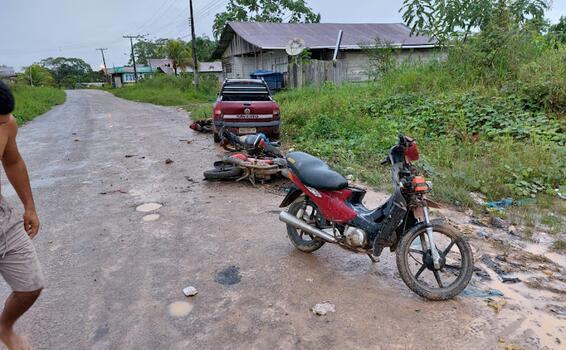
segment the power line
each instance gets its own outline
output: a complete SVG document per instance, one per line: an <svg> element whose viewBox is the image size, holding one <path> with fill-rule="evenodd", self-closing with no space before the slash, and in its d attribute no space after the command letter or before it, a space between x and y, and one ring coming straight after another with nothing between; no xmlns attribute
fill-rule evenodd
<svg viewBox="0 0 566 350"><path fill-rule="evenodd" d="M96 50L101 52L103 62L104 72L106 80L108 80L108 75L107 70L106 59L105 61L104 51L109 50L106 48L97 48Z"/></svg>
<svg viewBox="0 0 566 350"><path fill-rule="evenodd" d="M138 77L134 51L133 44L133 39L137 39L142 38L144 37L140 35L125 35L122 37L130 40L131 48L131 56L133 64L134 70L134 77L137 84L138 81Z"/></svg>
<svg viewBox="0 0 566 350"><path fill-rule="evenodd" d="M192 41L192 46L193 66L194 82L197 87L199 83L198 65L197 54L196 42L195 27L194 15L193 10L193 0L189 0L190 14L191 33Z"/></svg>

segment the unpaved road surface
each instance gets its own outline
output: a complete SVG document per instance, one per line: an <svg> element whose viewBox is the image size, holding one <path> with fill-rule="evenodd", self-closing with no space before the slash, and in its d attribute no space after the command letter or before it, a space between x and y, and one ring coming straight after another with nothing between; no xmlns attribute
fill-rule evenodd
<svg viewBox="0 0 566 350"><path fill-rule="evenodd" d="M529 349L543 346L515 331L522 325L499 316L481 298L461 297L445 302L427 302L408 290L397 275L393 254L385 252L378 264L372 265L366 256L352 254L329 244L312 255L300 253L292 247L276 214L282 195L246 184L202 182L202 174L221 153L207 136L190 132L186 112L123 100L101 91L69 91L67 102L20 129L19 144L29 169L43 228L35 243L50 284L39 301L19 323L19 329L30 337L36 349L420 349L496 349L504 344L499 341L522 342ZM317 317L310 310L314 305L326 301L333 303L337 312ZM162 207L150 213L136 212L136 206L152 202L162 203ZM190 298L183 296L182 289L190 284L198 289L198 295ZM3 191L10 201L18 203L13 191L4 183ZM159 214L157 221L143 221L143 215ZM2 283L1 296L8 295L7 286ZM552 335L566 341L563 333Z"/></svg>

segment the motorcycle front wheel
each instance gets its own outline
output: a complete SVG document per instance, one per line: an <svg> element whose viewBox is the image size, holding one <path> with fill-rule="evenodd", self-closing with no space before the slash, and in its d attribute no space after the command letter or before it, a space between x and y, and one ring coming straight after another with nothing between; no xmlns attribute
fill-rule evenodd
<svg viewBox="0 0 566 350"><path fill-rule="evenodd" d="M293 245L299 250L303 252L310 253L319 249L323 246L325 242L297 228L287 225L287 230L288 236ZM316 226L316 217L318 214L318 208L312 203L307 203L303 200L299 200L291 204L287 212L295 216L311 225Z"/></svg>
<svg viewBox="0 0 566 350"><path fill-rule="evenodd" d="M421 225L416 226L404 235L396 250L396 261L399 273L405 284L415 293L429 300L445 300L453 298L459 294L466 288L473 274L473 256L469 243L459 236L452 227L445 223L437 221L432 221L435 245L440 256L440 268L435 268L425 227Z"/></svg>

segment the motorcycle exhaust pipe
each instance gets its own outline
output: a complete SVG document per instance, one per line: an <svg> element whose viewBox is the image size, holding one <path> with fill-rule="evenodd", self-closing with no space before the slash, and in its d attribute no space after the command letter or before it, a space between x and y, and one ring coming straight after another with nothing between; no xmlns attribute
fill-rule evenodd
<svg viewBox="0 0 566 350"><path fill-rule="evenodd" d="M295 228L303 231L319 238L327 242L334 243L338 243L334 236L315 227L311 225L291 214L286 211L282 211L279 215L279 220Z"/></svg>

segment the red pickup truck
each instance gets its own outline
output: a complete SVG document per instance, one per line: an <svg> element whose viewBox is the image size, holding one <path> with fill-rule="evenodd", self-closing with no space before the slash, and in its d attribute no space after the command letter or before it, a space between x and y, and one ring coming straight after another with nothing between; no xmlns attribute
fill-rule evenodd
<svg viewBox="0 0 566 350"><path fill-rule="evenodd" d="M280 134L280 109L278 104L273 100L268 86L263 80L253 79L228 79L223 82L222 87L217 100L213 108L213 122L214 138L215 142L220 142L219 132L221 128L225 128L238 135L253 134L261 132L273 139L278 139Z"/></svg>

